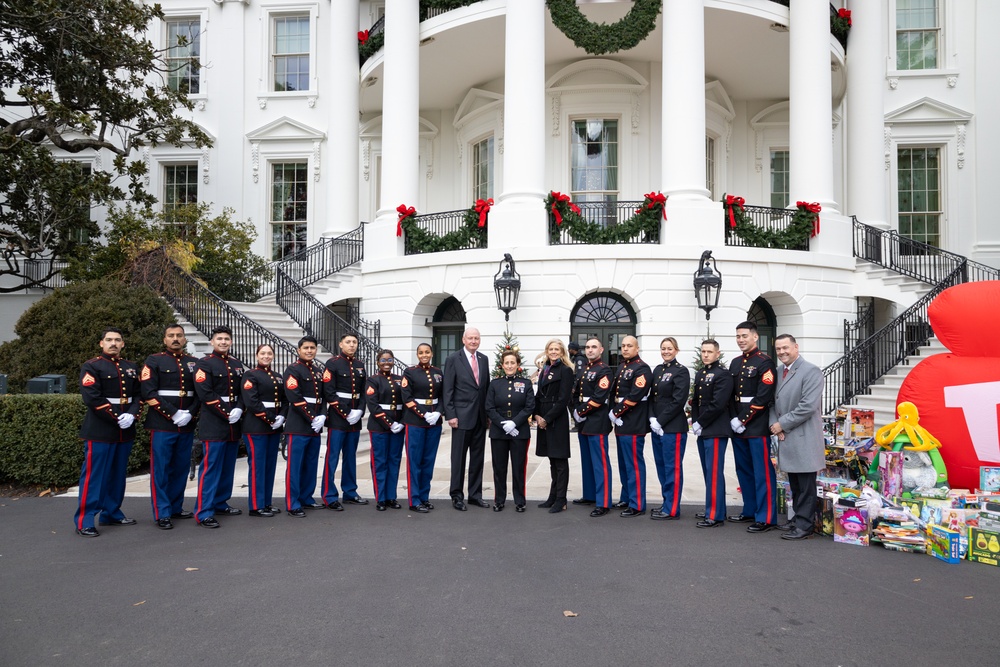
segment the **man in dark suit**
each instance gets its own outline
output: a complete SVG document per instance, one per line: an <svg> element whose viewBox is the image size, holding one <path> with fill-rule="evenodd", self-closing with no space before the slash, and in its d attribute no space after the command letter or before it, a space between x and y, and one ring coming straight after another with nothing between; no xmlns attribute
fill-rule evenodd
<svg viewBox="0 0 1000 667"><path fill-rule="evenodd" d="M484 460L487 418L485 407L486 396L490 380L488 359L478 351L480 343L480 332L474 328L468 328L463 335L463 348L448 357L444 371L443 395L444 415L452 429L450 494L454 508L463 512L467 509L464 500L463 488L467 453L469 458L468 491L468 502L487 509L491 505L482 499L482 479Z"/></svg>

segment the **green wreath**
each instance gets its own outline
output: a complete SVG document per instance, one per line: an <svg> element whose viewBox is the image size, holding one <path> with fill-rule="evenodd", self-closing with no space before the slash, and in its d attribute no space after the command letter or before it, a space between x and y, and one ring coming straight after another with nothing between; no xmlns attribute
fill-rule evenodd
<svg viewBox="0 0 1000 667"><path fill-rule="evenodd" d="M418 253L430 253L465 249L474 241L478 241L478 247L486 247L487 241L487 226L479 227L480 215L475 205L466 211L463 218L463 224L461 228L442 236L438 236L419 227L413 216L406 217L400 224L406 235L406 246Z"/></svg>
<svg viewBox="0 0 1000 667"><path fill-rule="evenodd" d="M631 243L631 238L643 234L643 243L659 239L661 217L665 219L665 207L666 197L657 192L645 194L643 205L638 208L633 216L611 227L606 227L587 220L583 217L579 208L571 202L569 196L553 191L546 197L545 206L549 214L549 232L550 244L558 244L561 231L565 228L575 241L586 244L603 245Z"/></svg>
<svg viewBox="0 0 1000 667"><path fill-rule="evenodd" d="M573 0L546 0L553 24L577 46L591 55L600 55L632 49L644 40L655 28L656 20L661 10L661 0L635 0L632 9L620 20L614 24L594 23L588 20Z"/></svg>
<svg viewBox="0 0 1000 667"><path fill-rule="evenodd" d="M812 206L800 201L796 211L792 216L790 224L785 229L769 229L754 225L740 203L729 203L725 194L722 199L724 206L724 218L727 234L733 234L744 240L751 247L785 249L797 250L808 246L808 242L817 227L818 212L808 210ZM735 220L735 227L731 226L731 220Z"/></svg>

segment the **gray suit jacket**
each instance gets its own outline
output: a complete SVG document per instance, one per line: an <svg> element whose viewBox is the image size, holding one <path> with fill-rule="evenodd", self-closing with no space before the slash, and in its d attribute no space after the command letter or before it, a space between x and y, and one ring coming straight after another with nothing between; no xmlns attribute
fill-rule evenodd
<svg viewBox="0 0 1000 667"><path fill-rule="evenodd" d="M489 366L486 356L477 350L476 357L479 363L479 373L480 383L476 384L467 352L464 347L448 356L444 370L443 393L443 410L445 419L458 418L458 429L472 430L479 424L486 424L487 419L485 406L488 389L491 380Z"/></svg>
<svg viewBox="0 0 1000 667"><path fill-rule="evenodd" d="M822 405L823 378L820 369L800 356L792 365L786 378L782 379L784 366L779 367L774 403L770 410L769 424L779 422L785 433L785 439L778 444L778 463L781 470L787 472L812 472L821 470L825 467L824 446L821 411Z"/></svg>

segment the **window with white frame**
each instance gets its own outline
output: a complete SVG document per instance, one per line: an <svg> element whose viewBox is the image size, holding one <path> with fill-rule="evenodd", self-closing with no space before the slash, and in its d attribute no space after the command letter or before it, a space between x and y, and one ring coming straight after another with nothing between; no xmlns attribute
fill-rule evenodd
<svg viewBox="0 0 1000 667"><path fill-rule="evenodd" d="M706 136L706 188L709 192L710 199L714 200L716 196L715 187L715 139L710 136Z"/></svg>
<svg viewBox="0 0 1000 667"><path fill-rule="evenodd" d="M770 154L770 207L775 208L786 208L789 203L789 151L785 149L771 149Z"/></svg>
<svg viewBox="0 0 1000 667"><path fill-rule="evenodd" d="M897 151L897 182L898 226L900 235L940 248L941 238L941 220L943 216L940 173L940 149L936 147L899 147Z"/></svg>
<svg viewBox="0 0 1000 667"><path fill-rule="evenodd" d="M288 257L305 248L308 242L308 164L304 162L275 162L270 165L271 179L270 217L271 229L271 259L275 261Z"/></svg>
<svg viewBox="0 0 1000 667"><path fill-rule="evenodd" d="M91 220L91 207L89 202L80 202L77 211L74 212L74 217L77 219L69 235L69 242L77 244L85 244L89 242L91 237L88 227ZM93 171L91 164L75 162L74 164L78 167L80 173L84 178L89 180Z"/></svg>
<svg viewBox="0 0 1000 667"><path fill-rule="evenodd" d="M619 193L619 154L618 119L585 119L572 121L571 168L571 193L573 201L581 206L584 217L590 221L607 226L617 223L617 204Z"/></svg>
<svg viewBox="0 0 1000 667"><path fill-rule="evenodd" d="M185 221L182 216L178 214L178 209L198 202L198 163L180 163L163 165L163 192L162 205L164 221L170 224L184 225ZM182 231L182 235L186 233L186 229Z"/></svg>
<svg viewBox="0 0 1000 667"><path fill-rule="evenodd" d="M896 0L896 65L898 70L918 70L937 69L939 65L939 55L941 48L941 29L939 15L938 0Z"/></svg>
<svg viewBox="0 0 1000 667"><path fill-rule="evenodd" d="M273 24L271 48L273 91L280 92L306 91L310 89L310 36L311 32L309 15L280 15L272 17Z"/></svg>
<svg viewBox="0 0 1000 667"><path fill-rule="evenodd" d="M164 21L166 32L166 48L165 60L167 68L167 84L170 89L187 94L197 94L201 92L200 77L201 31L200 17L169 17Z"/></svg>
<svg viewBox="0 0 1000 667"><path fill-rule="evenodd" d="M492 135L473 144L472 149L472 174L473 200L492 198L494 191L494 139Z"/></svg>

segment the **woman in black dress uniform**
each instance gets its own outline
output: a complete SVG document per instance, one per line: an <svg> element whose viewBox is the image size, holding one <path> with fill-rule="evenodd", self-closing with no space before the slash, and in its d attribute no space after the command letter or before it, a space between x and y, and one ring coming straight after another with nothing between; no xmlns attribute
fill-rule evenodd
<svg viewBox="0 0 1000 667"><path fill-rule="evenodd" d="M243 420L243 435L248 455L249 468L248 473L250 516L271 517L281 511L272 504L273 487L282 428L288 411L288 405L284 400L284 385L282 375L271 370L274 354L273 347L263 343L256 348L256 367L243 374L241 391L246 410Z"/></svg>
<svg viewBox="0 0 1000 667"><path fill-rule="evenodd" d="M566 510L569 470L570 444L568 408L575 376L573 364L562 341L558 339L551 339L545 346L546 361L539 374L538 387L535 404L535 412L538 431L537 455L549 457L552 482L548 499L539 504L539 508L548 508L551 514Z"/></svg>
<svg viewBox="0 0 1000 667"><path fill-rule="evenodd" d="M654 369L650 401L650 420L652 446L656 468L661 486L663 503L659 509L651 511L651 519L669 520L678 518L683 484L683 460L688 430L687 416L685 411L690 389L690 375L688 369L675 359L679 349L677 340L671 336L661 340L660 349L663 362Z"/></svg>
<svg viewBox="0 0 1000 667"><path fill-rule="evenodd" d="M513 493L516 512L524 512L526 503L525 492L527 455L530 438L530 427L528 421L534 411L534 394L531 380L520 375L520 359L518 353L508 349L501 356L501 365L504 375L493 380L488 388L485 406L490 422L490 433L495 492L494 512L503 511L506 497L508 458L512 467Z"/></svg>
<svg viewBox="0 0 1000 667"><path fill-rule="evenodd" d="M370 455L377 511L384 511L389 507L400 510L401 506L397 501L397 491L398 477L405 437L402 416L403 404L400 383L402 377L392 374L394 354L391 350L381 350L377 359L378 372L368 378L365 392L369 418L367 426L370 437Z"/></svg>
<svg viewBox="0 0 1000 667"><path fill-rule="evenodd" d="M409 367L404 371L401 383L401 392L404 405L403 420L406 435L405 444L408 465L407 480L410 511L424 513L433 509L429 496L432 475L442 430L442 417L440 400L443 375L441 369L431 365L433 350L429 344L421 342L416 351L419 365Z"/></svg>

